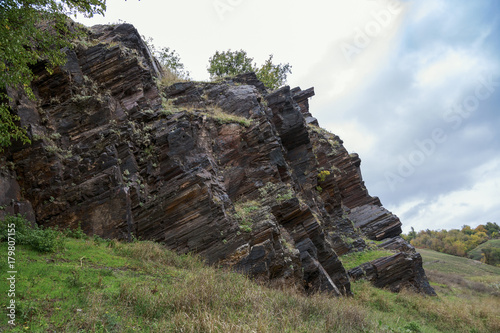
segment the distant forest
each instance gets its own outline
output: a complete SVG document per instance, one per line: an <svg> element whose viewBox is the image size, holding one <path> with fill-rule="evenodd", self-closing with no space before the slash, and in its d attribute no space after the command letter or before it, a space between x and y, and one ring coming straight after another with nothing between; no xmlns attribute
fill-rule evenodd
<svg viewBox="0 0 500 333"><path fill-rule="evenodd" d="M443 230L437 231L427 229L417 232L412 227L410 232L406 235L401 235L414 246L418 248L425 248L440 252L463 257L470 257L478 259L487 264L500 266L500 227L497 223L489 222L488 223L479 225L474 229L467 225L465 225L460 229ZM473 251L483 243L487 243L480 247L479 257L474 257L473 253L477 254L478 251Z"/></svg>

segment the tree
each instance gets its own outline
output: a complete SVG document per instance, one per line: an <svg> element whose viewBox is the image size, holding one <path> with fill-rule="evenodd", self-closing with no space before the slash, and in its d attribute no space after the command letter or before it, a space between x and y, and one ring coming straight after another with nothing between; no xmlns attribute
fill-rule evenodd
<svg viewBox="0 0 500 333"><path fill-rule="evenodd" d="M185 70L183 62L181 63L180 57L175 50L172 50L168 47L164 47L159 51L157 52L156 56L158 60L159 60L163 67L171 71L175 75L180 78L185 79L189 79L189 72Z"/></svg>
<svg viewBox="0 0 500 333"><path fill-rule="evenodd" d="M490 237L494 238L497 237L500 232L500 226L496 225L498 224L494 222L487 222L485 226L484 226L487 231L487 233Z"/></svg>
<svg viewBox="0 0 500 333"><path fill-rule="evenodd" d="M143 35L142 37L153 56L160 62L163 72L161 83L166 86L179 81L185 80L189 80L189 71L186 71L184 65L181 61L180 57L176 51L172 50L168 47L164 47L158 50L153 43L153 39L151 37L147 38Z"/></svg>
<svg viewBox="0 0 500 333"><path fill-rule="evenodd" d="M265 86L273 90L277 89L282 86L286 83L287 74L291 72L291 67L288 63L284 65L281 64L275 65L272 63L273 55L270 55L262 67L258 70L256 74L259 80L263 82Z"/></svg>
<svg viewBox="0 0 500 333"><path fill-rule="evenodd" d="M407 237L406 238L407 241L409 242L417 237L417 234L413 227L411 227L411 231L409 232Z"/></svg>
<svg viewBox="0 0 500 333"><path fill-rule="evenodd" d="M490 265L499 265L500 263L500 248L487 247L482 249L483 262Z"/></svg>
<svg viewBox="0 0 500 333"><path fill-rule="evenodd" d="M70 29L67 15L75 15L79 13L91 18L94 14L103 14L106 8L104 0L1 0L0 5L0 151L14 140L20 140L25 143L29 142L25 129L20 128L17 124L19 118L10 111L7 88L23 89L27 96L34 99L35 97L31 89L31 82L35 79L31 67L42 61L50 74L54 68L65 63L66 59L64 48L71 48L71 40L79 34L78 29Z"/></svg>
<svg viewBox="0 0 500 333"><path fill-rule="evenodd" d="M227 76L232 76L248 72L256 71L255 64L252 64L253 58L248 58L246 51L241 50L239 51L233 51L230 50L221 52L217 51L209 60L209 64L208 71L212 78Z"/></svg>
<svg viewBox="0 0 500 333"><path fill-rule="evenodd" d="M462 225L462 230L461 230L464 234L469 235L470 235L474 234L474 230L469 226L468 225L464 225L463 227Z"/></svg>
<svg viewBox="0 0 500 333"><path fill-rule="evenodd" d="M209 64L208 71L212 79L228 76L232 76L249 72L256 72L257 77L263 82L266 87L273 90L278 88L286 83L287 74L291 73L291 66L288 64L280 64L276 65L272 63L273 55L270 55L264 64L259 68L253 62L253 58L248 57L247 52L242 50L236 51L229 50L221 52L217 51L209 60Z"/></svg>

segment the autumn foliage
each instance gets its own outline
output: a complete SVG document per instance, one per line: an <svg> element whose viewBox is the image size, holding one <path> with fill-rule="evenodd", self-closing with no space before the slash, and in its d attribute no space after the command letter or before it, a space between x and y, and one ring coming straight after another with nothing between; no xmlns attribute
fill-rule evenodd
<svg viewBox="0 0 500 333"><path fill-rule="evenodd" d="M413 230L404 236L412 245L418 248L425 248L440 252L458 256L467 257L468 252L491 239L500 238L500 227L495 223L489 222L484 225L480 225L473 229L469 226L465 225L460 229L442 230L436 231L427 229L417 233ZM493 260L486 260L492 256L489 252L483 255L483 260L487 263Z"/></svg>

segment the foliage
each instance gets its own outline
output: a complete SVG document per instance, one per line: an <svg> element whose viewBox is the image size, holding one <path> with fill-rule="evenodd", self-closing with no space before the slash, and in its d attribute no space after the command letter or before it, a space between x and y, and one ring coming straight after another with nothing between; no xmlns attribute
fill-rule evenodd
<svg viewBox="0 0 500 333"><path fill-rule="evenodd" d="M278 64L276 65L272 63L273 55L270 55L263 65L257 70L256 74L259 80L264 83L266 87L272 90L275 90L286 84L287 74L291 73L291 67L288 63L286 64Z"/></svg>
<svg viewBox="0 0 500 333"><path fill-rule="evenodd" d="M492 238L497 238L500 234L500 227L497 223L487 222L486 225L483 226L481 225L477 227L484 227L485 231L489 237L490 236Z"/></svg>
<svg viewBox="0 0 500 333"><path fill-rule="evenodd" d="M486 241L488 242L483 243L477 247L472 250L468 252L468 257L475 260L483 260L484 262L484 256L482 250L482 249L491 247L494 248L500 248L500 239L494 239L490 240Z"/></svg>
<svg viewBox="0 0 500 333"><path fill-rule="evenodd" d="M289 200L293 198L294 198L294 193L292 189L290 188L288 188L288 189L276 195L276 200L277 202L281 202Z"/></svg>
<svg viewBox="0 0 500 333"><path fill-rule="evenodd" d="M228 50L229 51L216 52L209 60L209 64L208 71L212 79L220 78L226 76L232 76L249 72L255 72L259 80L262 81L267 88L274 90L286 84L287 74L291 73L291 65L287 64L278 64L276 65L272 63L273 55L271 55L259 69L253 61L253 58L249 58L245 50L234 51Z"/></svg>
<svg viewBox="0 0 500 333"><path fill-rule="evenodd" d="M81 228L81 223L79 223L78 226L78 228L74 229L69 229L69 228L64 231L64 235L67 237L77 239L87 239L88 237L83 231Z"/></svg>
<svg viewBox="0 0 500 333"><path fill-rule="evenodd" d="M251 200L253 201L238 202L234 204L235 212L236 212L235 216L239 223L241 230L247 232L252 232L252 226L254 222L254 214L260 210L261 206L260 202Z"/></svg>
<svg viewBox="0 0 500 333"><path fill-rule="evenodd" d="M160 63L162 67L163 73L162 81L162 85L167 86L176 82L189 80L189 71L186 70L184 65L181 61L179 54L174 50L167 47L163 47L159 49L153 44L153 40L151 37L147 38L143 36L142 37L149 49L152 54Z"/></svg>
<svg viewBox="0 0 500 333"><path fill-rule="evenodd" d="M209 59L209 63L208 72L212 78L217 78L227 76L232 76L248 72L256 71L255 64L252 64L253 58L248 58L246 51L241 50L239 51L233 51L229 50L220 52L218 51Z"/></svg>
<svg viewBox="0 0 500 333"><path fill-rule="evenodd" d="M500 265L500 248L488 247L482 249L483 259L486 264L493 265Z"/></svg>
<svg viewBox="0 0 500 333"><path fill-rule="evenodd" d="M15 244L22 244L31 246L34 249L41 252L53 252L62 248L63 246L63 237L56 229L38 227L37 225L31 227L29 222L19 214L14 216L10 215L6 216L0 223L0 240L5 241L10 237L15 239Z"/></svg>
<svg viewBox="0 0 500 333"><path fill-rule="evenodd" d="M156 56L164 68L166 68L173 72L173 73L179 77L187 79L189 76L189 72L185 71L184 65L185 64L181 63L180 57L176 51L172 50L168 47L164 47L159 51L157 52Z"/></svg>
<svg viewBox="0 0 500 333"><path fill-rule="evenodd" d="M323 182L327 179L325 178L331 174L330 171L326 170L322 170L324 171L320 171L317 176L318 180L318 181Z"/></svg>
<svg viewBox="0 0 500 333"><path fill-rule="evenodd" d="M91 18L94 14L103 14L106 8L104 0L3 0L0 4L0 150L10 145L12 140L19 140L25 143L29 142L25 129L18 127L19 117L13 114L9 107L9 98L6 92L6 88L23 89L27 96L33 99L34 95L30 85L35 78L31 67L38 63L43 63L50 74L55 67L64 64L66 60L64 48L71 48L70 40L79 34L78 29L70 28L66 14L73 15L80 13Z"/></svg>
<svg viewBox="0 0 500 333"><path fill-rule="evenodd" d="M411 230L405 238L405 240L409 242L417 237L417 234L413 227L411 227Z"/></svg>
<svg viewBox="0 0 500 333"><path fill-rule="evenodd" d="M415 233L413 229L407 236L403 236L414 246L420 248L426 248L445 253L464 257L468 255L468 252L472 250L481 244L487 241L493 236L498 235L496 223L490 223L489 229L486 229L484 225L480 225L474 229L467 225L463 226L461 230L456 229L435 231L429 229Z"/></svg>

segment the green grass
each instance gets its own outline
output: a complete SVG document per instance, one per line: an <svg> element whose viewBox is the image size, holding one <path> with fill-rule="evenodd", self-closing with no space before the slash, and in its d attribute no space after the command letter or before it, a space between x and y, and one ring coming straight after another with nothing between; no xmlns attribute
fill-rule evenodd
<svg viewBox="0 0 500 333"><path fill-rule="evenodd" d="M475 260L465 258L442 253L426 249L417 249L422 256L423 260L423 266L431 283L438 293L460 297L474 297L479 293L482 297L485 294L492 294L497 295L497 301L500 305L500 267L488 265Z"/></svg>
<svg viewBox="0 0 500 333"><path fill-rule="evenodd" d="M11 332L266 332L494 332L500 330L500 311L497 297L478 292L465 298L443 294L437 297L427 297L404 291L398 294L374 288L366 280L352 283L354 297L336 297L326 294L305 295L301 290L289 285L277 290L255 282L242 275L219 268L206 266L199 258L189 255L177 255L163 248L160 244L144 241L129 243L97 239L80 239L64 238L64 248L51 253L42 253L27 245L16 245L16 321L18 325ZM1 282L0 289L2 312L0 322L0 331L8 329L5 313L7 283ZM7 272L6 261L7 243L0 242L0 270ZM375 250L356 258L361 261L375 259ZM254 212L250 202L241 208Z"/></svg>
<svg viewBox="0 0 500 333"><path fill-rule="evenodd" d="M252 123L252 120L245 118L245 117L227 113L221 110L220 108L216 107L210 107L212 108L208 108L208 112L204 112L203 114L211 118L212 118L220 124L224 124L235 123L239 124L245 127L249 127Z"/></svg>
<svg viewBox="0 0 500 333"><path fill-rule="evenodd" d="M479 260L482 258L482 254L481 250L484 248L489 247L500 248L500 239L494 239L486 242L480 245L472 250L468 252L468 254L470 258L475 260Z"/></svg>
<svg viewBox="0 0 500 333"><path fill-rule="evenodd" d="M364 263L375 260L380 258L390 256L395 254L391 251L378 249L374 250L375 249L366 250L361 252L355 252L343 255L340 258L346 270L349 270L358 266Z"/></svg>
<svg viewBox="0 0 500 333"><path fill-rule="evenodd" d="M241 230L247 232L252 232L252 226L255 221L253 215L259 211L262 207L260 202L253 200L249 201L244 201L246 202L241 201L234 204L235 212L236 212L235 216L239 223Z"/></svg>
<svg viewBox="0 0 500 333"><path fill-rule="evenodd" d="M422 255L424 262L424 269L436 270L445 273L450 273L459 275L466 278L482 276L489 276L493 275L498 277L500 282L500 267L493 266L484 264L480 262L463 257L455 256L426 249L416 249Z"/></svg>

